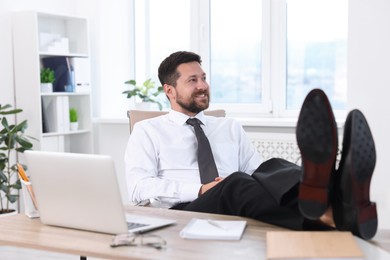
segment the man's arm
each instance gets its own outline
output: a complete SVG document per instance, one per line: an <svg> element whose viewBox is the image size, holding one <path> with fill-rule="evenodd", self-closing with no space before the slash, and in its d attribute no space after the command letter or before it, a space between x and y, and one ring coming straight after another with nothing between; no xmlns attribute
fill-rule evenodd
<svg viewBox="0 0 390 260"><path fill-rule="evenodd" d="M130 199L134 204L146 199L158 197L168 203L174 204L179 202L192 201L197 197L201 186L199 183L183 182L184 181L173 180L161 175L159 172L159 154L160 152L158 140L153 129L145 128L143 124L137 123L133 130L128 142L125 154L126 178Z"/></svg>

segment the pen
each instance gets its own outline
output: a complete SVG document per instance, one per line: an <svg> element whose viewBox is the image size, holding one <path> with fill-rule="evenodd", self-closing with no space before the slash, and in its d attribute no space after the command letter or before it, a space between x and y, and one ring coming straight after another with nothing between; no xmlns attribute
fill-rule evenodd
<svg viewBox="0 0 390 260"><path fill-rule="evenodd" d="M227 230L227 228L219 223L215 221L209 219L209 220L206 221L209 223L209 224L214 226L215 227L225 230Z"/></svg>

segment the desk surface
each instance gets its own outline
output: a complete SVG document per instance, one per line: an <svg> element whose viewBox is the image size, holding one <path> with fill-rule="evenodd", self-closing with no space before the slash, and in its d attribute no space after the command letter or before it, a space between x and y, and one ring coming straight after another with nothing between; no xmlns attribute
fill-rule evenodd
<svg viewBox="0 0 390 260"><path fill-rule="evenodd" d="M179 232L193 217L223 220L244 219L239 217L162 209L132 207L132 213L177 219L177 224L150 232L160 236L168 242L165 249L159 250L147 247L128 247L110 248L112 235L103 234L49 226L41 224L39 219L30 219L22 214L0 218L0 244L34 249L51 251L77 255L96 257L100 258L129 259L213 259L220 258L224 260L245 257L245 259L265 259L265 235L268 230L283 230L281 228L246 218L248 225L243 236L240 241L225 241L185 240L179 237ZM370 242L357 239L366 255L375 256L375 259L389 259L390 253L390 232L381 232ZM380 248L388 250L387 252Z"/></svg>

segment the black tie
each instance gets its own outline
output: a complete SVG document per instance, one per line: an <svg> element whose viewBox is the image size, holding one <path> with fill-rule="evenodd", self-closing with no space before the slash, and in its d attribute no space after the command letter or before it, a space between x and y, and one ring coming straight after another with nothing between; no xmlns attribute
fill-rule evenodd
<svg viewBox="0 0 390 260"><path fill-rule="evenodd" d="M188 124L194 127L195 133L198 143L198 163L200 174L201 183L204 184L214 181L217 176L218 178L218 173L216 165L213 156L210 144L203 130L200 126L201 122L198 118L190 118L187 120L187 124Z"/></svg>

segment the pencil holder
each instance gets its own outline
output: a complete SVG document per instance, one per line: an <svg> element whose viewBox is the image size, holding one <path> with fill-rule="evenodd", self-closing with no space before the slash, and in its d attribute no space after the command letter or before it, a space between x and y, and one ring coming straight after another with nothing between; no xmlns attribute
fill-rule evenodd
<svg viewBox="0 0 390 260"><path fill-rule="evenodd" d="M36 205L35 197L32 187L31 182L29 182L23 181L21 178L22 190L22 195L24 203L24 211L26 215L30 218L38 218L39 216L39 212Z"/></svg>

